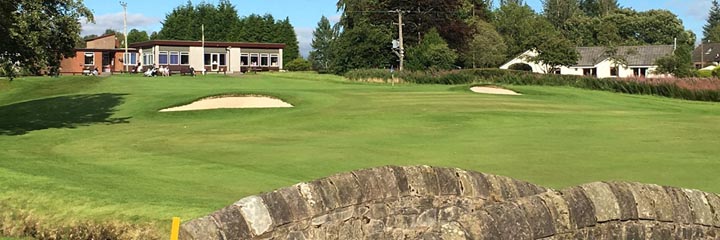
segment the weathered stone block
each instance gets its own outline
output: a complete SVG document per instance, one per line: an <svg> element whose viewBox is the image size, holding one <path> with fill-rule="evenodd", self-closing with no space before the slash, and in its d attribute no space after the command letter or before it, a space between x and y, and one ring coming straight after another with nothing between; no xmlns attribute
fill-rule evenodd
<svg viewBox="0 0 720 240"><path fill-rule="evenodd" d="M193 220L186 223L181 226L179 238L181 240L218 240L222 239L220 230L211 216L207 216L202 218Z"/></svg>
<svg viewBox="0 0 720 240"><path fill-rule="evenodd" d="M292 219L292 214L287 203L280 193L276 191L259 195L267 206L269 212L275 227L289 223Z"/></svg>
<svg viewBox="0 0 720 240"><path fill-rule="evenodd" d="M307 208L308 216L309 217L320 215L325 213L325 207L322 195L321 196L321 191L316 185L308 183L301 183L296 185L299 192L307 204ZM301 208L301 206L297 206L295 207Z"/></svg>
<svg viewBox="0 0 720 240"><path fill-rule="evenodd" d="M716 194L710 193L706 193L706 198L713 211L714 218L713 224L715 227L720 228L720 196Z"/></svg>
<svg viewBox="0 0 720 240"><path fill-rule="evenodd" d="M341 206L340 199L337 188L335 186L330 180L326 178L327 179L321 179L310 182L310 184L315 186L315 188L321 197L324 205L324 212L330 211L340 207Z"/></svg>
<svg viewBox="0 0 720 240"><path fill-rule="evenodd" d="M312 226L319 226L323 225L328 224L332 225L338 222L346 221L352 218L354 215L355 210L351 207L347 208L338 209L334 211L327 214L315 217L311 221Z"/></svg>
<svg viewBox="0 0 720 240"><path fill-rule="evenodd" d="M440 195L448 195L461 196L461 189L459 178L455 173L454 169L444 168L434 168L438 181Z"/></svg>
<svg viewBox="0 0 720 240"><path fill-rule="evenodd" d="M515 185L519 195L518 197L525 197L535 195L546 191L547 190L541 187L525 181L515 180L513 178L514 185Z"/></svg>
<svg viewBox="0 0 720 240"><path fill-rule="evenodd" d="M492 187L490 182L486 178L484 174L476 172L471 171L466 173L469 178L468 183L469 181L472 185L473 196L487 200L490 199L491 192L493 188Z"/></svg>
<svg viewBox="0 0 720 240"><path fill-rule="evenodd" d="M625 183L629 188L632 193L636 203L638 214L639 219L646 220L657 220L658 218L655 207L655 201L652 197L652 194L649 193L647 188L640 184L636 183Z"/></svg>
<svg viewBox="0 0 720 240"><path fill-rule="evenodd" d="M336 187L339 199L340 207L345 207L362 203L363 199L362 189L355 177L351 174L337 174L339 175L334 175L328 178L333 184Z"/></svg>
<svg viewBox="0 0 720 240"><path fill-rule="evenodd" d="M701 225L709 226L713 225L714 219L713 213L711 208L706 198L704 193L696 190L690 190L686 189L683 191L690 201L694 223Z"/></svg>
<svg viewBox="0 0 720 240"><path fill-rule="evenodd" d="M305 198L303 198L297 186L282 188L275 191L282 196L286 203L291 217L290 221L293 222L309 218L312 216L308 209L307 203Z"/></svg>
<svg viewBox="0 0 720 240"><path fill-rule="evenodd" d="M459 223L455 222L451 222L449 223L443 224L441 227L441 233L439 237L439 239L448 240L463 240L470 239L469 237L463 228Z"/></svg>
<svg viewBox="0 0 720 240"><path fill-rule="evenodd" d="M240 212L231 212L232 215L221 215L215 218L222 222L226 220L231 221L230 218L240 216L241 213L248 226L254 235L261 235L271 230L273 225L272 219L266 205L265 205L261 197L255 196L252 196L241 199L232 206L227 208L236 211L238 206L240 208ZM224 223L220 223L222 229L223 227ZM230 239L243 239L233 237ZM240 224L232 226L242 226ZM238 231L242 230L240 227ZM225 218L222 221L221 218Z"/></svg>
<svg viewBox="0 0 720 240"><path fill-rule="evenodd" d="M414 167L404 167L410 189L411 194L415 196L437 196L439 192L438 188L437 178L431 168L429 171L429 167L424 167L416 166Z"/></svg>
<svg viewBox="0 0 720 240"><path fill-rule="evenodd" d="M605 222L613 220L619 220L621 215L619 206L617 200L608 185L600 182L587 184L579 186L584 190L587 197L589 198L593 205L595 210L596 220L599 222Z"/></svg>
<svg viewBox="0 0 720 240"><path fill-rule="evenodd" d="M628 222L622 226L624 226L624 239L629 240L636 240L647 239L645 235L645 231L644 227L640 224L635 222Z"/></svg>
<svg viewBox="0 0 720 240"><path fill-rule="evenodd" d="M394 166L389 166L389 167L392 171L395 181L396 179L396 184L398 187L399 192L400 196L409 196L410 194L410 188L407 177L405 171L402 167Z"/></svg>
<svg viewBox="0 0 720 240"><path fill-rule="evenodd" d="M212 214L211 216L215 221L222 235L226 239L246 239L251 237L254 235L260 235L266 232L270 229L271 222L269 219L269 215L265 218L261 220L249 219L246 218L241 206L237 205L232 205ZM244 200L250 200L254 201L260 198L256 197L244 198ZM254 227L249 225L255 223ZM256 216L251 214L250 214L250 216ZM250 203L245 205L251 205Z"/></svg>
<svg viewBox="0 0 720 240"><path fill-rule="evenodd" d="M567 203L569 209L571 222L574 229L578 229L586 227L593 226L598 222L595 215L596 211L593 206L592 202L588 199L582 188L576 187L561 191L562 197Z"/></svg>
<svg viewBox="0 0 720 240"><path fill-rule="evenodd" d="M293 231L289 233L287 237L287 240L305 240L308 238L306 238L304 233L299 231Z"/></svg>
<svg viewBox="0 0 720 240"><path fill-rule="evenodd" d="M381 167L377 168L371 169L374 173L376 177L377 184L381 189L385 199L392 198L396 198L400 197L400 192L399 187L393 171L390 167Z"/></svg>
<svg viewBox="0 0 720 240"><path fill-rule="evenodd" d="M501 176L491 175L486 175L486 178L492 182L493 187L498 187L503 200L507 200L514 199L520 197L520 195L513 179Z"/></svg>
<svg viewBox="0 0 720 240"><path fill-rule="evenodd" d="M522 198L517 201L518 205L524 212L533 234L534 238L542 238L549 237L556 234L554 223L554 219L553 219L550 211L543 200L538 196L531 196L533 197Z"/></svg>
<svg viewBox="0 0 720 240"><path fill-rule="evenodd" d="M412 226L415 228L429 228L434 226L438 221L438 213L437 209L428 209L420 214L416 220L414 225Z"/></svg>
<svg viewBox="0 0 720 240"><path fill-rule="evenodd" d="M546 193L540 194L538 196L545 204L547 206L553 220L553 224L555 229L558 234L571 232L572 229L574 229L572 222L570 218L570 211L566 201L562 197L557 191L551 191Z"/></svg>
<svg viewBox="0 0 720 240"><path fill-rule="evenodd" d="M625 183L610 183L606 182L610 188L616 198L618 205L620 209L620 220L626 221L627 220L638 220L638 211L635 199L629 185Z"/></svg>
<svg viewBox="0 0 720 240"><path fill-rule="evenodd" d="M647 237L650 239L672 239L674 228L671 224L657 224L653 226L652 225L652 229L650 229L651 234Z"/></svg>
<svg viewBox="0 0 720 240"><path fill-rule="evenodd" d="M372 170L368 169L353 171L352 173L355 177L357 182L360 187L363 198L362 202L370 202L384 199L385 195L383 190L383 186L380 186L381 182Z"/></svg>
<svg viewBox="0 0 720 240"><path fill-rule="evenodd" d="M664 188L672 202L673 206L674 213L674 220L676 223L689 224L693 222L692 210L690 207L690 203L686 195L683 190L678 188L665 186Z"/></svg>
<svg viewBox="0 0 720 240"><path fill-rule="evenodd" d="M653 201L653 204L655 209L657 220L667 222L673 221L674 217L674 213L672 201L663 187L655 184L641 184L642 188L646 190L649 198Z"/></svg>
<svg viewBox="0 0 720 240"><path fill-rule="evenodd" d="M484 210L494 219L493 223L499 234L499 239L513 239L518 240L529 239L533 239L533 236L531 228L522 210L517 205L510 203L502 203L504 204L499 204L487 206Z"/></svg>

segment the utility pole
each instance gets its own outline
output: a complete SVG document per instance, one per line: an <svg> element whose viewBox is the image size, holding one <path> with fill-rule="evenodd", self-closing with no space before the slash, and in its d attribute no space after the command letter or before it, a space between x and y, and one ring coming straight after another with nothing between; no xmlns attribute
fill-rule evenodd
<svg viewBox="0 0 720 240"><path fill-rule="evenodd" d="M124 44L125 52L123 62L125 66L125 73L129 72L128 68L129 68L128 62L131 58L128 55L128 43L127 38L128 40L127 34L128 36L127 29L127 3L122 1L120 1L120 5L123 6L124 12Z"/></svg>
<svg viewBox="0 0 720 240"><path fill-rule="evenodd" d="M399 37L399 41L398 52L394 52L398 55L400 61L398 71L403 71L404 67L404 61L405 53L404 49L403 30L403 14L404 12L398 9L394 11L389 11L398 13L398 21L397 26L398 24Z"/></svg>

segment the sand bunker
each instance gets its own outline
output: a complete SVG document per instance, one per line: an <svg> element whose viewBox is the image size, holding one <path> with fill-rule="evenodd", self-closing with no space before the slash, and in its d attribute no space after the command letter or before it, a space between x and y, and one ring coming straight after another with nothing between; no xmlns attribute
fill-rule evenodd
<svg viewBox="0 0 720 240"><path fill-rule="evenodd" d="M190 111L199 110L219 109L240 108L290 108L294 106L281 100L269 97L255 96L229 96L227 97L218 97L202 99L187 105L164 109L159 111L162 112Z"/></svg>
<svg viewBox="0 0 720 240"><path fill-rule="evenodd" d="M516 92L510 90L493 87L472 87L470 90L477 93L489 94L504 95L523 95Z"/></svg>

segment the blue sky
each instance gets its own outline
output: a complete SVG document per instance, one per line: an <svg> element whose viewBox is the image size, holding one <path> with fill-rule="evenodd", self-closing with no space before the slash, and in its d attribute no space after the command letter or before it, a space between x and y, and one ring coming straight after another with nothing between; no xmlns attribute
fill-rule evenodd
<svg viewBox="0 0 720 240"><path fill-rule="evenodd" d="M231 0L242 17L253 13L260 14L270 13L277 19L288 17L295 28L300 44L301 52L305 57L310 49L309 45L312 39L312 33L322 15L325 15L333 21L338 21L340 13L336 12L336 0ZM686 28L695 32L700 39L702 32L702 27L705 23L711 0L619 0L620 6L629 7L641 11L652 9L667 9L680 16ZM161 22L167 13L171 12L176 6L186 4L188 0L125 0L128 5L128 30L134 28L150 32L157 31L162 27ZM123 26L122 9L120 2L104 0L86 0L84 4L94 12L96 24L84 24L83 31L84 35L103 33L108 28L122 31ZM539 12L541 11L541 0L526 0L527 3ZM216 4L219 0L206 0L205 2ZM192 1L195 5L201 1Z"/></svg>

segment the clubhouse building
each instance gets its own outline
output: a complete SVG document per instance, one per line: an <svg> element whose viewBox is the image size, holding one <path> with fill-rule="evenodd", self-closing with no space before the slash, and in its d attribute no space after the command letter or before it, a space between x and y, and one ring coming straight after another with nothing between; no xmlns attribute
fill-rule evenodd
<svg viewBox="0 0 720 240"><path fill-rule="evenodd" d="M162 66L170 69L171 73L186 73L192 68L197 73L205 72L210 73L228 73L254 71L278 71L283 69L283 50L286 44L272 43L211 42L204 42L194 41L155 40L130 44L127 55L113 33L95 38L86 41L86 48L75 49L76 57L62 59L60 74L69 74L88 73L95 69L102 73L110 74L127 70L134 72L140 65L144 71L149 68Z"/></svg>

